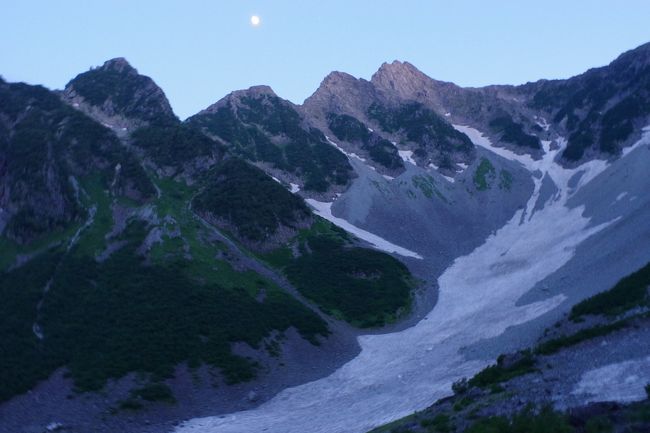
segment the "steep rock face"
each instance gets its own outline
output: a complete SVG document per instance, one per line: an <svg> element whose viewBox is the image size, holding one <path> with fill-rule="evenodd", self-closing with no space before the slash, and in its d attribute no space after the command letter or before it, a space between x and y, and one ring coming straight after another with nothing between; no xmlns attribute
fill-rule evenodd
<svg viewBox="0 0 650 433"><path fill-rule="evenodd" d="M327 113L347 114L358 119L364 119L367 108L379 97L373 84L365 80L356 78L346 73L340 72L332 72L324 78L318 89L306 100L301 108L306 112L311 121L316 123L320 127L326 127Z"/></svg>
<svg viewBox="0 0 650 433"><path fill-rule="evenodd" d="M383 154L393 155L401 150L419 165L425 167L432 165L440 168L445 175L454 175L461 168L456 164L469 165L475 157L474 147L468 138L454 129L449 123L431 107L437 104L430 104L433 91L427 91L430 79L409 64L395 62L390 65L384 64L370 82L340 73L333 73L325 78L316 92L306 100L302 108L311 122L338 139L341 147L350 153L358 154L370 160L370 164L381 172L393 175L402 171L402 167L385 157L376 158L378 148ZM365 126L372 137L361 138L340 133L341 116L347 116L347 123Z"/></svg>
<svg viewBox="0 0 650 433"><path fill-rule="evenodd" d="M164 93L151 78L141 75L123 58L117 58L106 61L102 66L78 75L66 85L62 95L65 100L88 114L92 117L117 131L126 131L152 123L165 123L172 122L177 120Z"/></svg>
<svg viewBox="0 0 650 433"><path fill-rule="evenodd" d="M0 232L4 230L8 238L20 244L27 243L53 231L62 229L83 216L77 180L90 175L99 176L105 188L110 188L115 195L123 195L137 201L145 200L154 193L153 187L137 162L120 144L114 134L91 119L66 105L53 93L40 86L31 86L20 83L10 84L2 82L0 86L0 209Z"/></svg>
<svg viewBox="0 0 650 433"><path fill-rule="evenodd" d="M439 112L445 109L449 94L457 93L460 89L456 84L433 80L408 62L393 61L392 63L384 63L372 77L371 82L375 88L380 90L387 98L405 101L412 101L425 102L432 108Z"/></svg>
<svg viewBox="0 0 650 433"><path fill-rule="evenodd" d="M226 145L231 152L256 164L286 183L295 183L304 189L317 194L331 194L344 188L349 182L352 176L352 170L345 156L333 147L319 130L306 124L301 115L291 103L276 96L270 88L265 86L258 86L246 90L234 92L196 115L187 120L187 124L198 128Z"/></svg>
<svg viewBox="0 0 650 433"><path fill-rule="evenodd" d="M563 155L564 159L570 163L574 164L597 157L611 157L619 155L622 148L636 141L640 135L640 129L650 123L650 44L645 44L620 56L607 66L593 69L567 80L545 80L525 85L518 89L529 99L528 105L547 113L554 123L568 137L568 145Z"/></svg>

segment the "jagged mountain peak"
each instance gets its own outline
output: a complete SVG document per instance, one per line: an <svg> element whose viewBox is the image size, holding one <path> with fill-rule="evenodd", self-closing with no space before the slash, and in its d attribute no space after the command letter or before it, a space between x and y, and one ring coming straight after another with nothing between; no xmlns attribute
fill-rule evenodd
<svg viewBox="0 0 650 433"><path fill-rule="evenodd" d="M289 102L279 97L271 87L266 85L256 85L248 88L234 91L197 113L199 115L213 113L226 106L237 107L243 104L246 105L245 99L261 100L264 99L272 99L275 101L281 101L284 103L294 105Z"/></svg>
<svg viewBox="0 0 650 433"><path fill-rule="evenodd" d="M141 74L123 57L108 60L100 67L91 69L78 75L67 84L63 92L64 99L87 114L99 121L118 130L125 128L129 130L142 125L154 122L176 122L177 119L163 90L149 77Z"/></svg>
<svg viewBox="0 0 650 433"><path fill-rule="evenodd" d="M416 75L420 75L424 76L426 74L423 73L416 67L411 63L407 61L395 60L389 63L384 61L371 80L376 77L379 78L384 75L396 75L394 74L402 75L407 74Z"/></svg>
<svg viewBox="0 0 650 433"><path fill-rule="evenodd" d="M430 77L409 62L396 60L391 63L383 63L376 73L371 77L371 83L389 99L413 100L426 103L437 108L441 108L441 94L456 91L459 87L452 83L435 80Z"/></svg>
<svg viewBox="0 0 650 433"><path fill-rule="evenodd" d="M323 79L319 87L328 89L337 88L344 86L352 86L356 85L359 81L363 81L345 72L337 71L332 71Z"/></svg>
<svg viewBox="0 0 650 433"><path fill-rule="evenodd" d="M349 74L343 72L335 71L327 75L323 80L316 91L304 101L303 109L317 118L323 117L323 113L334 112L351 114L357 117L363 117L362 113L372 102L376 97L376 90L371 82L363 79L359 79Z"/></svg>
<svg viewBox="0 0 650 433"><path fill-rule="evenodd" d="M104 63L99 69L118 72L122 73L126 72L127 73L133 73L137 74L138 72L127 60L126 58L122 57L118 57L107 60Z"/></svg>

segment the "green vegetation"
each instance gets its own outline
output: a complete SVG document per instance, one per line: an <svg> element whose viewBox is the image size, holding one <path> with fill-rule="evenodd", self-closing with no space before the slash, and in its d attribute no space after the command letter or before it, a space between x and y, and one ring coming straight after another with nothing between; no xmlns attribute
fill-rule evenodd
<svg viewBox="0 0 650 433"><path fill-rule="evenodd" d="M636 307L645 306L649 305L650 269L650 263L639 270L632 274L622 279L611 289L591 297L575 305L572 309L570 315L570 320L578 320L581 316L588 315L601 315L614 316Z"/></svg>
<svg viewBox="0 0 650 433"><path fill-rule="evenodd" d="M48 281L56 268L61 256L60 251L52 250L40 255L25 265L9 273L0 273L0 342L0 401L4 401L15 395L28 391L37 382L47 378L58 364L58 360L52 357L43 356L40 343L31 328L37 319L37 305Z"/></svg>
<svg viewBox="0 0 650 433"><path fill-rule="evenodd" d="M509 171L501 169L503 170L500 170L500 177L499 188L508 191L510 191L512 186L513 178L512 174Z"/></svg>
<svg viewBox="0 0 650 433"><path fill-rule="evenodd" d="M450 153L458 152L470 156L474 150L474 146L469 138L464 134L458 131L441 117L421 104L412 102L394 108L384 107L375 103L370 106L367 113L370 118L378 122L383 130L390 133L402 133L408 141L416 143L420 146L415 152L416 156L424 157L430 152L434 152L433 159L438 166L444 168L453 168L453 163L449 157Z"/></svg>
<svg viewBox="0 0 650 433"><path fill-rule="evenodd" d="M581 330L572 335L559 337L545 342L537 346L535 352L539 354L547 355L555 353L564 348L569 347L594 338L606 335L621 329L628 325L628 321L624 320L605 325L599 325L594 327Z"/></svg>
<svg viewBox="0 0 650 433"><path fill-rule="evenodd" d="M490 186L491 181L495 178L496 174L495 173L496 170L489 160L485 158L481 158L481 161L474 174L474 184L478 191L483 191L487 190Z"/></svg>
<svg viewBox="0 0 650 433"><path fill-rule="evenodd" d="M431 176L427 175L417 175L412 177L412 181L413 185L421 190L424 195L428 198L432 198L434 194L443 201L447 202L447 200L438 189L435 184L434 180Z"/></svg>
<svg viewBox="0 0 650 433"><path fill-rule="evenodd" d="M501 416L496 416L484 418L477 421L466 430L466 433L572 433L576 431L571 425L567 416L559 412L554 411L551 406L546 406L536 413L529 407L514 415L511 419Z"/></svg>
<svg viewBox="0 0 650 433"><path fill-rule="evenodd" d="M173 122L177 121L163 93L149 77L139 75L134 69L127 65L121 68L104 65L103 67L92 69L75 77L65 88L72 86L75 92L81 96L90 104L96 106L101 106L110 99L114 111L128 118L160 123Z"/></svg>
<svg viewBox="0 0 650 433"><path fill-rule="evenodd" d="M217 225L223 221L228 229L234 228L239 238L247 241L263 242L275 235L281 226L297 233L298 228L310 219L311 213L301 198L292 194L262 171L239 159L232 158L225 161L214 170L205 181L206 187L194 199L192 204L195 210L204 215L210 215Z"/></svg>
<svg viewBox="0 0 650 433"><path fill-rule="evenodd" d="M426 428L429 432L444 433L450 433L454 431L453 423L452 425L449 415L445 414L439 414L434 417L430 419L424 419L420 421L420 426Z"/></svg>
<svg viewBox="0 0 650 433"><path fill-rule="evenodd" d="M131 393L132 397L141 399L152 402L162 402L173 403L176 401L170 388L165 383L150 383L140 388L132 390Z"/></svg>
<svg viewBox="0 0 650 433"><path fill-rule="evenodd" d="M337 139L359 145L362 149L366 151L371 159L389 169L403 169L404 165L396 147L389 141L383 138L377 134L369 131L367 126L352 116L329 113L327 117L330 130L333 132Z"/></svg>
<svg viewBox="0 0 650 433"><path fill-rule="evenodd" d="M525 351L520 353L519 359L507 366L504 363L504 357L502 356L497 360L497 364L488 367L481 371L468 381L468 385L473 386L477 386L483 388L487 388L498 383L505 382L515 377L523 375L535 371L535 361L530 351Z"/></svg>
<svg viewBox="0 0 650 433"><path fill-rule="evenodd" d="M196 129L183 124L168 124L163 126L159 125L146 126L134 131L132 135L133 145L144 150L156 163L162 166L174 167L180 169L183 165L197 158L219 159L223 153L222 147Z"/></svg>
<svg viewBox="0 0 650 433"><path fill-rule="evenodd" d="M128 398L119 402L119 409L136 411L144 408L146 402L155 402L171 404L176 403L176 400L170 387L161 382L156 382L152 383L149 383L139 388L131 390Z"/></svg>
<svg viewBox="0 0 650 433"><path fill-rule="evenodd" d="M352 177L352 168L344 155L328 143L324 135L316 129L303 127L300 116L289 103L271 95L264 95L258 98L243 97L236 111L230 101L214 111L202 113L188 119L188 123L224 140L235 154L251 161L268 163L278 169L291 173L304 179L304 189L323 193L333 185L346 185Z"/></svg>
<svg viewBox="0 0 650 433"><path fill-rule="evenodd" d="M380 326L393 321L410 307L411 298L410 293L414 284L408 270L402 263L388 255L377 251L353 246L346 233L320 218L309 230L302 230L296 240L298 252L296 257L286 248L261 256L266 260L284 271L290 281L305 296L316 303L324 311L360 327Z"/></svg>
<svg viewBox="0 0 650 433"><path fill-rule="evenodd" d="M527 147L533 149L541 149L541 144L538 137L524 133L523 125L514 121L510 115L505 114L505 115L492 119L489 123L489 127L496 133L501 134L501 141L514 144L523 147Z"/></svg>
<svg viewBox="0 0 650 433"><path fill-rule="evenodd" d="M256 371L256 363L231 353L230 346L233 342L245 342L255 348L264 349L266 339L273 330L284 331L292 327L314 344L318 344L318 337L329 334L325 322L289 295L253 272L237 272L226 262L218 258L221 246L207 241L206 227L192 215L187 205L193 191L182 184L166 179L159 181L162 195L152 204L166 224L178 229L180 238L163 238L150 252L149 258L138 252L143 240L154 227L138 218L131 219L125 230L116 237L105 238L113 226L109 195L96 177L81 181L85 190L83 206L94 206L97 210L93 224L82 232L78 244L68 253L43 253L22 267L0 275L0 295L5 302L0 306L0 401L27 390L37 382L46 378L58 367L67 366L79 391L100 389L109 378L119 378L132 371L152 374L156 378L171 377L176 365L184 361L194 368L202 363L220 368L227 382L234 383L252 378ZM101 264L93 259L110 242L126 243ZM137 406L155 390L146 390L125 402L126 406ZM179 239L188 249L168 248L168 254L154 254L167 243ZM32 331L32 325L38 320L46 337L39 341ZM43 297L43 305L37 318L37 305ZM49 291L43 296L43 288L51 280ZM256 296L264 291L263 299Z"/></svg>
<svg viewBox="0 0 650 433"><path fill-rule="evenodd" d="M620 148L620 144L624 141L633 133L634 127L634 119L650 114L650 107L648 107L648 101L638 94L632 94L619 102L607 111L602 117L601 121L600 150L606 152L613 154L617 153Z"/></svg>
<svg viewBox="0 0 650 433"><path fill-rule="evenodd" d="M568 143L563 155L568 161L579 161L590 148L613 155L620 153L621 144L632 135L636 123L650 113L649 95L650 83L650 75L647 68L637 67L632 59L635 55L623 56L605 68L591 70L580 76L564 81L551 81L543 83L535 92L531 105L536 108L541 108L554 113L553 121L557 123L564 122L569 135Z"/></svg>
<svg viewBox="0 0 650 433"><path fill-rule="evenodd" d="M65 230L56 230L26 245L22 245L15 242L4 236L0 236L0 273L5 271L14 264L19 255L30 256L36 256L45 252L49 249L66 243L73 235L80 226L80 224L69 225Z"/></svg>
<svg viewBox="0 0 650 433"><path fill-rule="evenodd" d="M603 416L598 416L591 419L589 419L585 425L585 433L612 433L614 429L611 421L607 417Z"/></svg>
<svg viewBox="0 0 650 433"><path fill-rule="evenodd" d="M0 113L11 126L11 130L0 128L0 157L6 161L4 177L8 190L12 191L8 208L20 209L10 220L4 234L15 243L23 245L44 240L56 233L67 232L71 226L77 226L86 211L79 205L73 179L78 179L93 174L97 175L105 189L112 188L116 195L127 195L139 201L149 199L154 193L153 187L133 155L126 151L112 132L81 113L64 104L57 95L41 87L22 84L0 84ZM123 168L119 177L115 178L115 167L119 164Z"/></svg>

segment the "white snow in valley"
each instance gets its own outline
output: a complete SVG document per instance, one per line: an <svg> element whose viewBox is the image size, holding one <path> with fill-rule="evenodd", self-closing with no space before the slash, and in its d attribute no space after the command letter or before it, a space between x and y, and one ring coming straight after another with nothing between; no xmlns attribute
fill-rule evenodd
<svg viewBox="0 0 650 433"><path fill-rule="evenodd" d="M650 357L627 361L608 365L588 371L582 375L581 379L572 392L575 396L584 397L584 403L608 401L629 402L642 400L648 397L644 386L650 382Z"/></svg>
<svg viewBox="0 0 650 433"><path fill-rule="evenodd" d="M336 225L353 234L359 238L368 242L378 249L384 251L401 255L407 257L422 259L423 257L417 253L396 245L372 233L366 231L353 225L344 219L336 217L332 214L331 207L333 203L321 202L311 199L305 200L314 210L316 214L326 219Z"/></svg>
<svg viewBox="0 0 650 433"><path fill-rule="evenodd" d="M290 183L290 192L295 194L296 193L300 191L300 187L299 185L294 183Z"/></svg>
<svg viewBox="0 0 650 433"><path fill-rule="evenodd" d="M382 175L386 180L391 181L395 179L394 177L387 175Z"/></svg>
<svg viewBox="0 0 650 433"><path fill-rule="evenodd" d="M273 176L270 177L275 181L280 184L282 184L282 182L277 178Z"/></svg>
<svg viewBox="0 0 650 433"><path fill-rule="evenodd" d="M327 136L325 136L325 137L329 143L335 147L341 152L349 158L355 158L363 162L366 162L366 160L355 153L349 152L347 152L336 143L333 141Z"/></svg>
<svg viewBox="0 0 650 433"><path fill-rule="evenodd" d="M408 162L414 165L416 165L416 163L412 156L413 156L413 152L409 150L398 150L398 153L404 162Z"/></svg>
<svg viewBox="0 0 650 433"><path fill-rule="evenodd" d="M254 409L231 414L190 420L177 428L177 433L235 433L264 431L270 433L363 433L375 427L425 408L438 399L450 395L452 382L464 377L470 377L492 361L468 360L461 354L461 349L484 339L498 336L510 327L530 321L559 306L566 298L562 295L526 305L516 305L517 301L538 283L566 264L574 255L576 247L612 222L592 226L582 207L566 207L567 198L607 167L604 161L593 161L571 170L564 169L552 162L566 142L560 141L560 149L551 150L549 141L544 143L545 155L538 161L495 147L476 130L460 126L474 142L512 160L519 161L532 172L539 171L553 180L560 189L557 199L547 202L544 207L532 212L539 196L543 176L533 177L537 188L524 208L516 212L509 222L486 239L485 243L467 255L456 259L440 277L438 303L428 316L409 329L389 334L359 336L360 354L328 377L285 390L269 401ZM331 203L310 202L325 218L331 218ZM579 171L584 173L577 187L569 191L568 180ZM335 219L347 229L354 233L354 227L342 219Z"/></svg>

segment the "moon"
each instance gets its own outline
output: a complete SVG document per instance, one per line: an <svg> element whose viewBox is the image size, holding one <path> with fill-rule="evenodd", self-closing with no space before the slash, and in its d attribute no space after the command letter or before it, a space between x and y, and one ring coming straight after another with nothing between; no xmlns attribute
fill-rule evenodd
<svg viewBox="0 0 650 433"><path fill-rule="evenodd" d="M252 26L256 27L260 25L261 21L260 17L256 15L252 15L254 16L251 16L250 21Z"/></svg>

